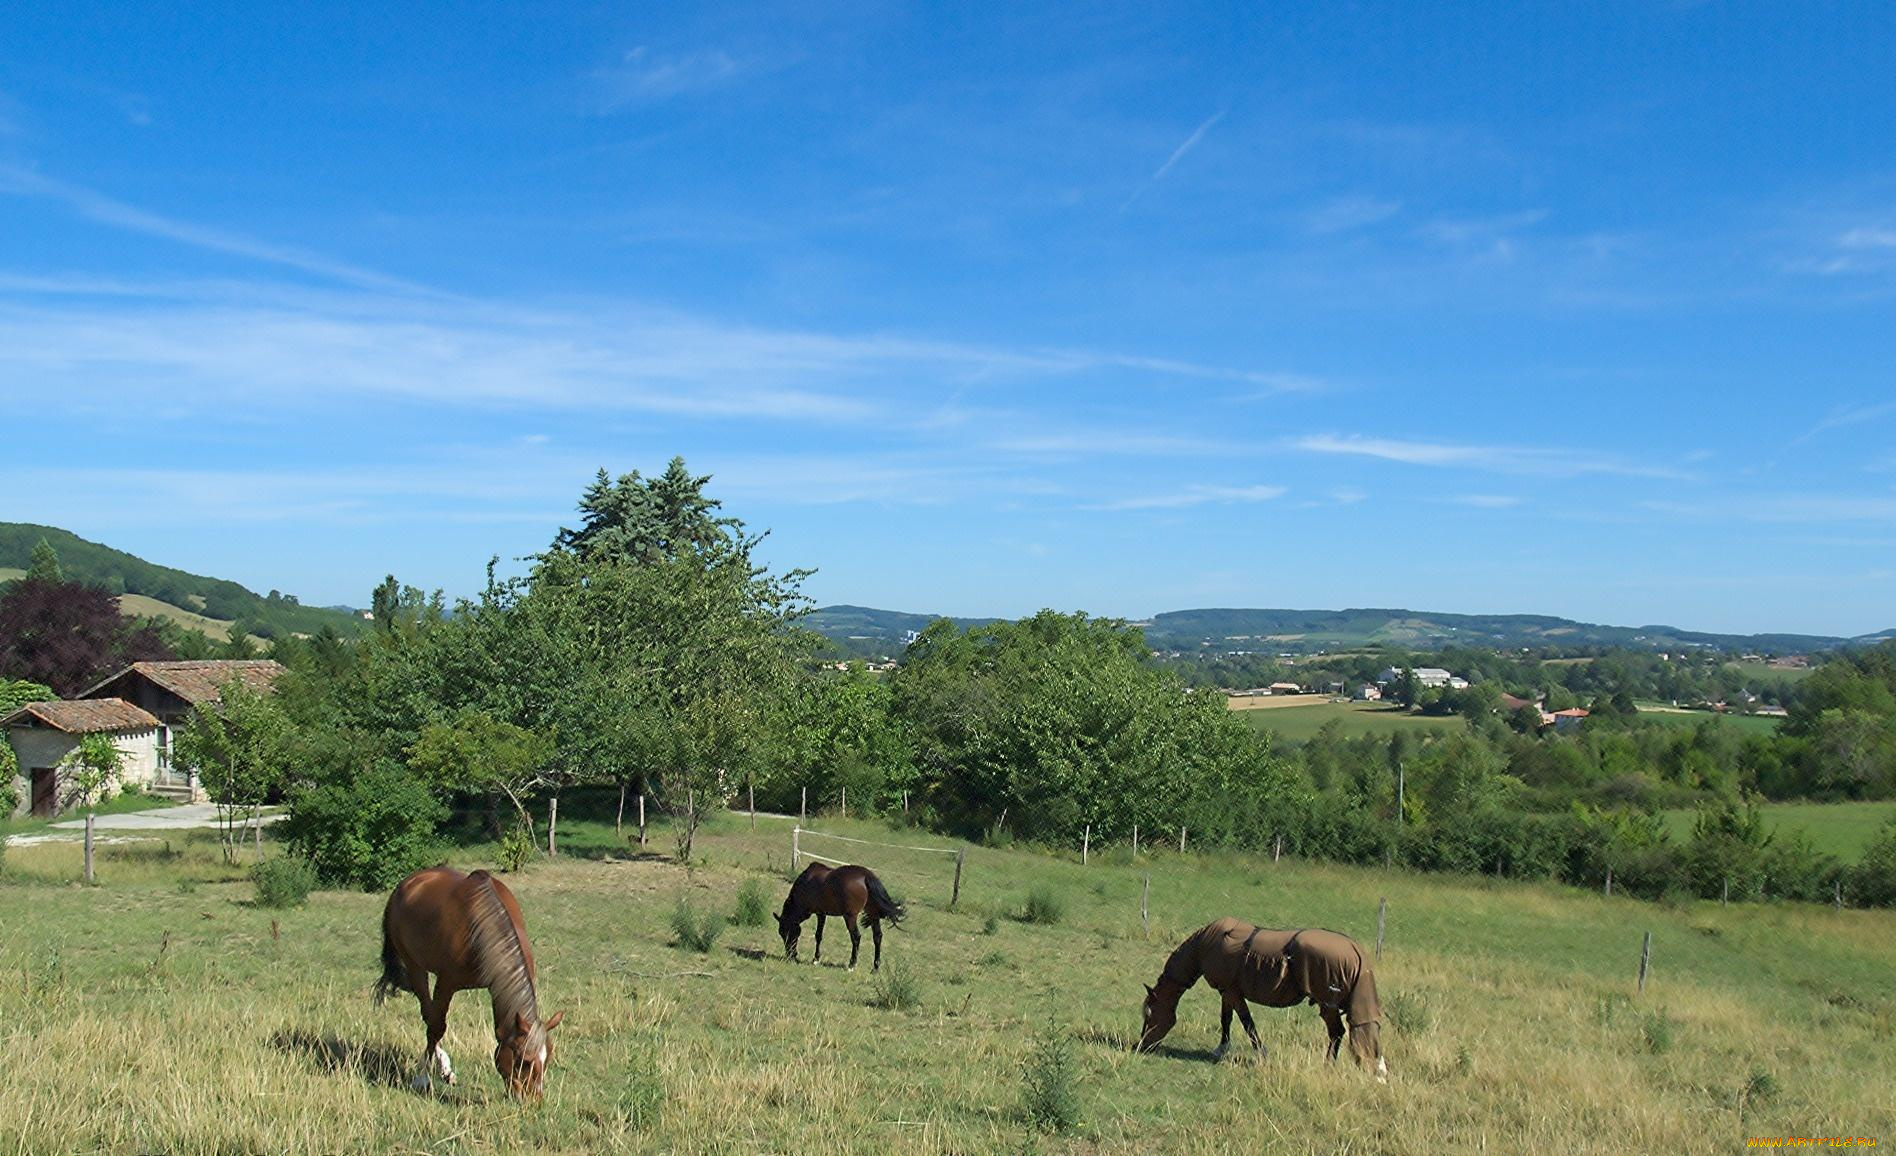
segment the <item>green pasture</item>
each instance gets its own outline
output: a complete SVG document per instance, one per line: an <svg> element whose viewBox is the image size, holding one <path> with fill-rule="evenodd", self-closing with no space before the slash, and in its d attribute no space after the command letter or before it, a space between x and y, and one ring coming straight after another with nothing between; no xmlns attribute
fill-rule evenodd
<svg viewBox="0 0 1896 1156"><path fill-rule="evenodd" d="M1281 739L1292 742L1307 742L1331 721L1338 722L1345 737L1368 735L1386 736L1399 731L1440 731L1456 729L1465 725L1459 717L1426 717L1397 706L1374 702L1322 702L1292 707L1239 710L1231 712L1254 729L1271 732Z"/></svg>
<svg viewBox="0 0 1896 1156"><path fill-rule="evenodd" d="M1782 720L1774 717L1715 712L1667 709L1651 709L1642 707L1638 716L1641 721L1649 721L1657 725L1692 728L1709 721L1734 728L1741 734L1772 734Z"/></svg>
<svg viewBox="0 0 1896 1156"><path fill-rule="evenodd" d="M1847 863L1859 861L1865 849L1889 820L1896 817L1896 802L1878 802L1808 803L1804 802L1764 803L1760 809L1771 830L1783 832L1801 831L1808 835L1815 847ZM1687 808L1667 810L1663 814L1666 825L1675 841L1689 840L1692 834L1697 811Z"/></svg>
<svg viewBox="0 0 1896 1156"><path fill-rule="evenodd" d="M888 933L884 962L907 972L918 1002L886 1011L868 965L846 972L847 935L832 921L821 966L783 961L773 925L729 927L707 955L674 946L669 922L679 902L728 915L745 880L761 881L775 905L786 886L791 822L721 815L706 827L690 870L664 859L671 833L660 826L646 851L615 841L608 823L563 822L563 858L506 878L526 913L545 1011L565 1010L545 1102L521 1106L501 1094L484 992L458 997L446 1041L461 1083L438 1096L407 1090L423 1031L411 999L372 1006L383 895L325 891L287 912L257 908L243 869L222 864L212 831L182 841L102 847L97 887L79 887L76 845L10 848L0 892L0 1019L18 1057L0 1104L0 1133L17 1152L1104 1152L1733 1151L1747 1135L1882 1132L1896 1115L1896 1081L1866 1057L1889 1054L1896 1039L1896 914L1795 905L1663 907L1556 887L1165 851L1133 861L1126 846L1098 848L1085 868L1071 855L969 848L960 905L951 910L952 856L805 837L804 848L870 863L911 907L905 929ZM1389 1085L1322 1059L1323 1031L1313 1008L1256 1013L1270 1056L1213 1062L1217 1000L1200 986L1184 998L1179 1025L1158 1054L1132 1055L1139 998L1175 942L1225 913L1276 926L1332 926L1374 951L1378 902L1388 900L1387 941L1375 968L1388 1020ZM1081 1114L1067 1135L1037 1131L1023 1107L1024 1074L1039 1040L1065 1041ZM819 830L883 843L956 846L927 833L824 819ZM1653 969L1643 996L1634 987L1641 936L1653 932ZM492 864L492 848L475 844L449 853L464 868ZM1052 924L1018 921L1032 894Z"/></svg>
<svg viewBox="0 0 1896 1156"><path fill-rule="evenodd" d="M1725 668L1734 671L1755 682L1795 682L1807 678L1816 667L1792 668L1775 667L1765 662L1740 662L1734 661L1725 663Z"/></svg>

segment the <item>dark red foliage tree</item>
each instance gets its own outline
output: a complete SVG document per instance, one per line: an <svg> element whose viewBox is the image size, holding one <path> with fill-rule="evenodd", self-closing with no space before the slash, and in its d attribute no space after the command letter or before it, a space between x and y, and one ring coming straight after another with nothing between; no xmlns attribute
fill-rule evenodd
<svg viewBox="0 0 1896 1156"><path fill-rule="evenodd" d="M175 658L153 626L138 626L121 615L115 597L103 587L27 576L0 592L0 677L29 680L47 685L62 696L73 696L131 662Z"/></svg>

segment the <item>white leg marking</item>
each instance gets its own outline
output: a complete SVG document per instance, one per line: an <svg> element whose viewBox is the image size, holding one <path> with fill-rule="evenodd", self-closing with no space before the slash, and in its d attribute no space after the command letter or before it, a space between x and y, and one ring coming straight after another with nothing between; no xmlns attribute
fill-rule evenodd
<svg viewBox="0 0 1896 1156"><path fill-rule="evenodd" d="M456 1081L449 1056L441 1046L437 1045L433 1053L433 1057L437 1074L447 1083L453 1085Z"/></svg>
<svg viewBox="0 0 1896 1156"><path fill-rule="evenodd" d="M1386 1062L1383 1057L1378 1057L1377 1064L1377 1079L1379 1083L1387 1083L1387 1071Z"/></svg>

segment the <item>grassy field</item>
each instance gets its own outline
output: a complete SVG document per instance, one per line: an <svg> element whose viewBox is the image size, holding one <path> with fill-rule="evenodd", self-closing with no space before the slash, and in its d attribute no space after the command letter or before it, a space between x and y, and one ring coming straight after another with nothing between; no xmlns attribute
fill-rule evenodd
<svg viewBox="0 0 1896 1156"><path fill-rule="evenodd" d="M1725 667L1757 682L1791 682L1800 681L1808 676L1814 671L1815 667L1790 668L1773 666L1765 662L1734 662L1726 662Z"/></svg>
<svg viewBox="0 0 1896 1156"><path fill-rule="evenodd" d="M1346 738L1368 734L1385 735L1401 730L1445 730L1459 728L1464 724L1459 717L1423 717L1399 707L1375 702L1335 702L1313 696L1299 696L1304 701L1278 699L1284 705L1233 707L1234 712L1247 724L1259 730L1267 730L1288 741L1303 742L1315 736L1322 727L1334 720L1339 723ZM1254 700L1233 700L1234 703L1272 703L1268 697Z"/></svg>
<svg viewBox="0 0 1896 1156"><path fill-rule="evenodd" d="M1863 851L1889 820L1896 817L1896 802L1880 802L1810 803L1765 803L1760 807L1767 823L1774 831L1805 831L1817 848L1849 863L1861 859ZM1665 823L1676 841L1684 841L1691 837L1696 814L1695 809L1675 809L1664 812Z"/></svg>
<svg viewBox="0 0 1896 1156"><path fill-rule="evenodd" d="M701 839L704 862L689 870L612 845L609 827L563 824L567 857L508 879L526 911L546 1011L566 1011L545 1102L522 1107L500 1093L484 992L459 997L446 1041L462 1082L439 1097L405 1089L423 1034L412 1001L372 1006L382 895L325 892L287 913L252 906L252 888L218 859L211 832L186 845L115 845L102 850L99 887L77 887L77 847L13 848L0 896L0 1015L17 1061L0 1104L0 1136L19 1152L1104 1152L1735 1151L1749 1135L1887 1135L1896 1116L1896 1086L1883 1063L1896 1039L1896 914L1799 906L1663 908L1563 889L1300 864L1098 851L1091 866L1030 852L970 850L960 910L948 911L948 857L857 847L911 906L907 929L889 934L884 959L909 975L919 1000L905 1011L877 1008L878 978L839 967L847 937L832 925L823 967L782 961L773 926L730 927L708 955L673 946L668 920L682 897L706 911L730 912L744 880L760 880L776 905L784 889L789 824L720 816ZM1270 1057L1211 1063L1218 1003L1202 986L1186 995L1179 1025L1158 1055L1130 1054L1141 990L1185 933L1226 912L1277 926L1328 925L1373 944L1378 899L1389 899L1388 942L1376 970L1388 1016L1389 1085L1322 1061L1323 1030L1313 1009L1257 1012ZM1023 1112L1023 1072L1037 1039L1052 1035L1068 1046L1082 1123L1068 1136L1039 1133ZM1052 926L1012 919L1034 889L1064 909ZM825 830L904 844L939 839L825 820ZM1653 973L1643 997L1633 991L1640 937L1654 932ZM1152 920L1148 935L1138 915L1142 881L1150 875ZM454 856L466 868L483 863L479 847Z"/></svg>
<svg viewBox="0 0 1896 1156"><path fill-rule="evenodd" d="M1716 721L1721 725L1730 726L1745 734L1769 734L1774 732L1781 720L1775 717L1677 709L1641 707L1639 718L1659 725L1685 727L1694 727L1707 721Z"/></svg>

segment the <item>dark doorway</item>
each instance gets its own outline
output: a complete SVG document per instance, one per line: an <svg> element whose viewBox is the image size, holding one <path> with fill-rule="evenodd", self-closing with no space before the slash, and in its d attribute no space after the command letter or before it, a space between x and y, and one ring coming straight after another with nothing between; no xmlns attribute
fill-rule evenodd
<svg viewBox="0 0 1896 1156"><path fill-rule="evenodd" d="M31 813L33 817L49 818L54 816L57 810L56 787L58 781L54 768L34 768L31 772Z"/></svg>

